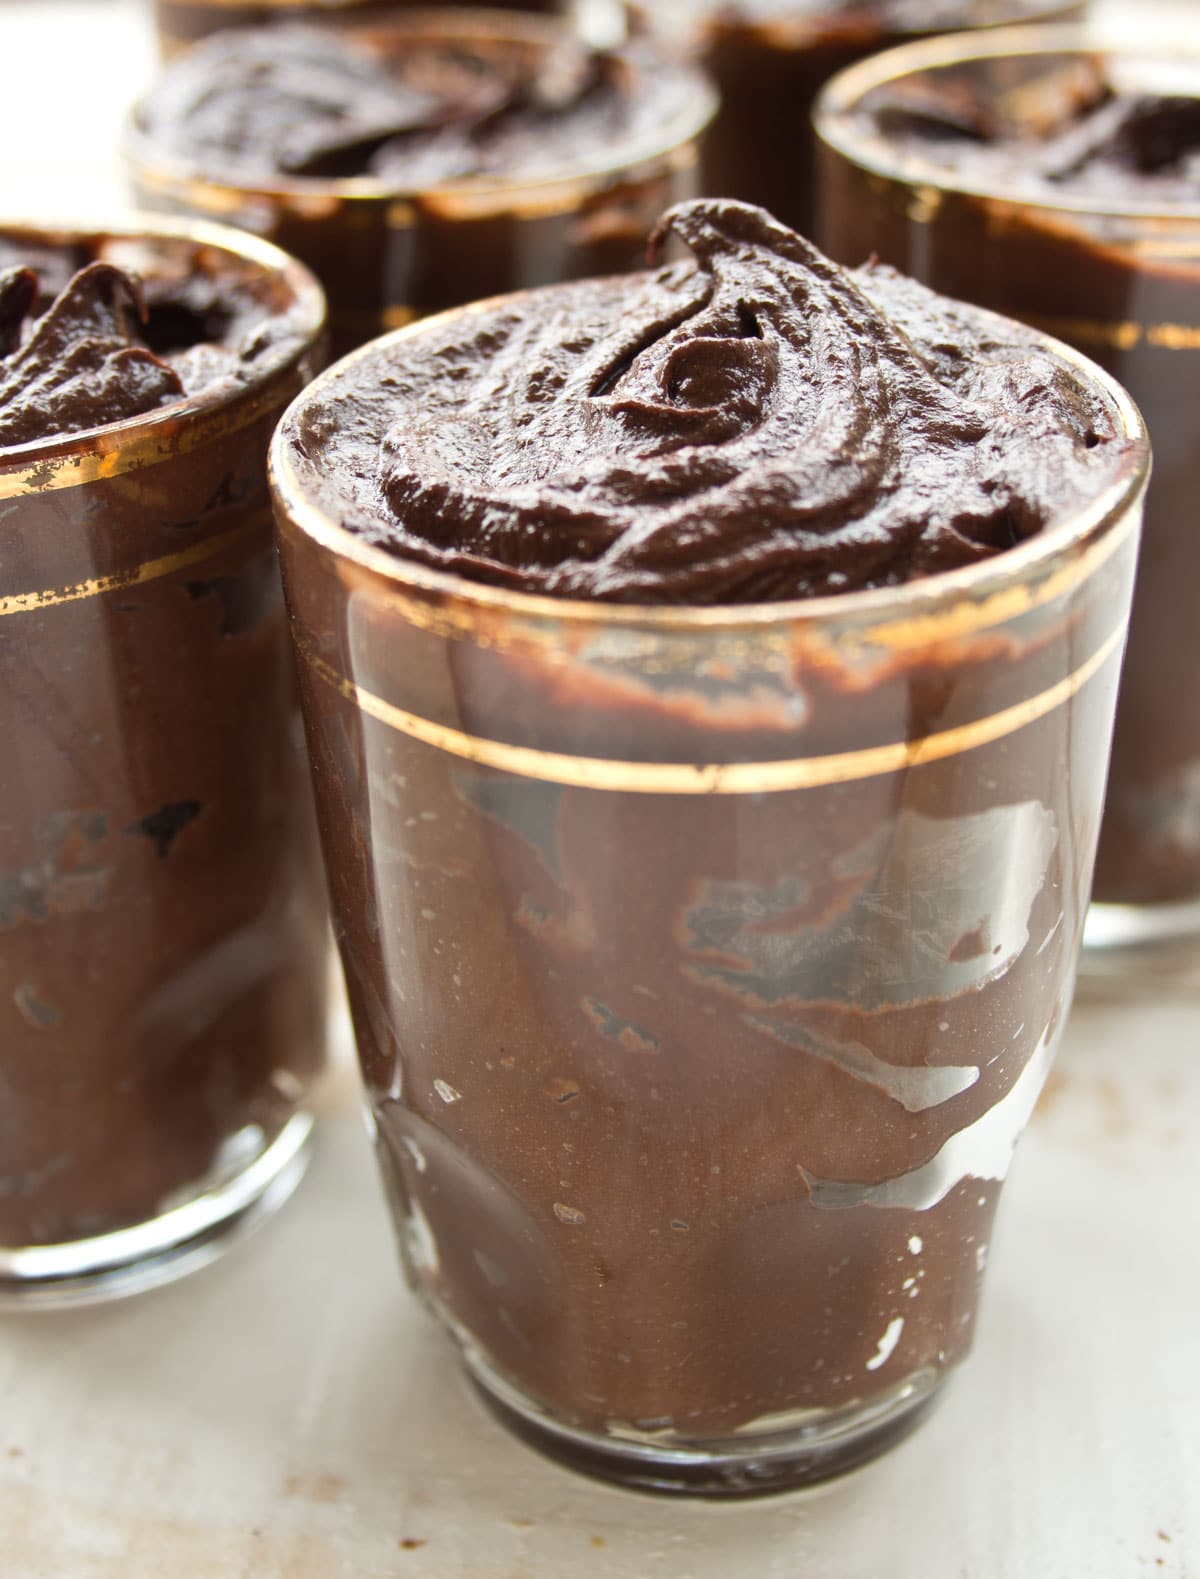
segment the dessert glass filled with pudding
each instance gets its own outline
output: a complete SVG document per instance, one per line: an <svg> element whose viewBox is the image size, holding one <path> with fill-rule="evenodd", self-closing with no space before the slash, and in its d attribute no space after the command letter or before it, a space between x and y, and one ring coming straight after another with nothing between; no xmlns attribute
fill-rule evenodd
<svg viewBox="0 0 1200 1579"><path fill-rule="evenodd" d="M1 226L0 239L0 736L6 742L0 781L0 1303L62 1302L130 1292L194 1267L291 1193L304 1168L312 1119L306 1099L324 1058L325 904L265 478L268 437L280 413L309 377L324 314L321 293L308 272L255 239L204 227L90 232Z"/></svg>
<svg viewBox="0 0 1200 1579"><path fill-rule="evenodd" d="M1120 379L1142 407L1154 443L1155 461L1128 653L1125 661L1086 956L1089 971L1137 971L1194 958L1200 922L1200 637L1192 593L1200 572L1195 510L1200 484L1200 50L1121 42L1091 29L998 34L985 41L957 39L917 46L862 64L830 86L817 122L826 145L822 234L831 252L846 261L874 254L939 288L1022 318L1074 344Z"/></svg>
<svg viewBox="0 0 1200 1579"><path fill-rule="evenodd" d="M1067 1014L1090 876L1148 455L1137 411L1107 376L1028 329L944 300L881 268L845 273L764 213L743 205L697 201L666 215L658 239L684 242L693 261L501 298L425 321L347 357L292 407L272 445L273 486L332 901L380 1162L409 1277L458 1344L472 1379L509 1426L567 1464L642 1487L733 1496L803 1484L872 1456L918 1421L970 1347L997 1197Z"/></svg>
<svg viewBox="0 0 1200 1579"><path fill-rule="evenodd" d="M821 86L843 68L894 43L962 28L982 28L1019 21L1061 20L1082 15L1083 5L1055 0L643 0L631 8L636 25L685 44L713 77L719 89L722 107L703 145L703 191L761 204L807 236L815 222L811 110Z"/></svg>
<svg viewBox="0 0 1200 1579"><path fill-rule="evenodd" d="M278 243L310 265L328 290L335 348L343 351L414 317L507 290L637 266L654 219L666 204L696 192L697 139L716 108L712 89L699 73L640 43L607 52L592 48L565 20L446 8L398 13L376 26L309 25L216 35L171 64L134 114L128 150L138 197L151 206L229 219Z"/></svg>

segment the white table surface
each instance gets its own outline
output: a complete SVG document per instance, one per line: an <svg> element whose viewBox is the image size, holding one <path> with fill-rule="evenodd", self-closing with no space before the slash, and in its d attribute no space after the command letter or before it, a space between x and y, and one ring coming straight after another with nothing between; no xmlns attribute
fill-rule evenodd
<svg viewBox="0 0 1200 1579"><path fill-rule="evenodd" d="M89 1311L6 1318L0 1325L0 1576L11 1579L769 1579L1196 1579L1200 1569L1200 997L1135 1006L1086 1003L1076 1009L1055 1074L1019 1156L1001 1213L977 1348L929 1422L884 1460L820 1490L733 1508L680 1503L626 1494L574 1477L509 1440L466 1390L447 1345L402 1289L347 1066L327 1086L313 1170L287 1210L215 1265L164 1291Z"/></svg>
<svg viewBox="0 0 1200 1579"><path fill-rule="evenodd" d="M821 1490L722 1508L633 1496L571 1476L510 1440L465 1390L448 1347L402 1289L361 1123L344 1019L338 1022L339 1068L324 1090L314 1167L289 1208L217 1264L173 1287L121 1305L0 1321L0 1579L1136 1579L1200 1579L1200 988L1174 987L1133 1002L1087 1000L1079 1006L1003 1202L976 1352L929 1423L885 1459ZM120 192L109 135L153 62L142 8L119 0L0 0L0 207L14 214L110 214Z"/></svg>

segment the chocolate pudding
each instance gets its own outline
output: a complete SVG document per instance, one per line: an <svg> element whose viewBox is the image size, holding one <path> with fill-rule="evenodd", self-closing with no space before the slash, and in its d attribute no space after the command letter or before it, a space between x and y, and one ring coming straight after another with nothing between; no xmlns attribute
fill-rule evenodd
<svg viewBox="0 0 1200 1579"><path fill-rule="evenodd" d="M178 207L236 214L242 223L281 243L316 268L331 295L335 338L342 350L417 315L524 285L630 268L639 262L649 228L662 204L691 192L696 138L714 109L711 91L700 75L639 45L607 53L589 48L564 22L453 10L399 14L379 27L291 26L215 36L170 66L136 113L132 154L140 196Z"/></svg>
<svg viewBox="0 0 1200 1579"><path fill-rule="evenodd" d="M1066 35L1053 47L1004 51L1004 39L978 58L879 65L879 77L831 97L822 125L831 147L824 233L834 254L849 260L873 253L920 275L927 283L1025 319L1075 344L1122 380L1140 404L1153 437L1156 461L1128 655L1125 664L1095 892L1098 901L1146 907L1200 900L1200 709L1163 677L1200 673L1200 640L1189 590L1200 573L1200 541L1192 525L1200 468L1200 57L1063 47Z"/></svg>
<svg viewBox="0 0 1200 1579"><path fill-rule="evenodd" d="M1105 402L1019 329L997 348L993 329L887 269L843 273L801 239L745 205L705 203L674 210L655 237L656 246L674 234L687 245L696 263L625 281L592 282L542 297L535 317L522 297L397 346L383 385L372 362L359 389L345 376L329 406L311 405L300 442L317 461L312 481L347 528L407 558L519 591L640 603L762 602L892 586L978 561L1020 543L1117 476L1129 457Z"/></svg>
<svg viewBox="0 0 1200 1579"><path fill-rule="evenodd" d="M271 459L282 552L336 923L386 1183L411 1279L459 1341L473 1378L510 1425L565 1461L640 1486L736 1494L795 1485L871 1456L913 1424L969 1348L997 1195L1066 1014L1090 876L1147 451L1135 412L1118 389L1022 327L943 299L881 267L844 272L759 210L715 200L674 209L657 233L685 243L693 261L513 296L446 315L362 350L318 382L281 424Z"/></svg>
<svg viewBox="0 0 1200 1579"><path fill-rule="evenodd" d="M96 256L94 246L26 247L0 231L0 456L14 448L121 422L194 398L218 395L249 383L263 366L294 352L305 336L297 314L275 311L235 275L223 280L199 268L185 274L165 266L146 280Z"/></svg>
<svg viewBox="0 0 1200 1579"><path fill-rule="evenodd" d="M221 234L57 233L0 230L0 733L11 745L0 804L0 1298L75 1297L94 1279L130 1289L208 1253L227 1218L250 1214L265 1191L295 1177L309 1118L296 1115L323 1057L323 898L298 739L294 682L266 505L265 446L277 415L307 379L322 316L316 283L273 250ZM187 1226L168 1214L188 1203Z"/></svg>
<svg viewBox="0 0 1200 1579"><path fill-rule="evenodd" d="M1055 0L666 0L645 0L633 10L647 28L689 39L689 47L717 82L722 107L703 148L703 190L763 205L802 233L811 235L815 221L811 110L822 84L844 67L903 39L1024 20L1061 19L1082 14L1083 6Z"/></svg>

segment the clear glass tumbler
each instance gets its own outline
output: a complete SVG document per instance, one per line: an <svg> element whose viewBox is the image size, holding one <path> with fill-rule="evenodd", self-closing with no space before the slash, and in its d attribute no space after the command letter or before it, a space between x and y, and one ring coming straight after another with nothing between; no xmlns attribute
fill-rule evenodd
<svg viewBox="0 0 1200 1579"><path fill-rule="evenodd" d="M1158 84L1189 76L1193 90L1200 81L1200 45L1131 44L1127 35L1091 28L1001 31L984 39L960 36L897 50L856 67L829 85L816 119L824 148L821 240L833 257L854 263L873 253L937 289L1022 319L1075 345L1123 382L1143 410L1156 452L1128 653L1125 663L1085 956L1087 973L1125 975L1177 970L1195 961L1200 933L1200 697L1188 681L1200 672L1200 627L1194 609L1200 552L1195 516L1200 484L1200 198L1168 205L1127 193L1050 197L1035 189L987 187L895 147L873 127L870 96L901 83L962 82L987 95L1015 96L1074 63L1111 59L1125 82Z"/></svg>
<svg viewBox="0 0 1200 1579"><path fill-rule="evenodd" d="M622 148L597 148L593 159L558 176L531 178L479 177L414 191L370 175L347 178L296 177L241 184L161 151L148 136L139 110L132 117L126 149L135 195L144 208L225 221L267 238L313 268L328 296L333 350L337 356L417 317L506 291L642 267L647 236L664 208L698 193L699 139L716 110L716 96L698 72L684 99L660 127ZM452 9L393 13L385 22L342 24L349 36L388 54L399 54L424 40L543 53L562 41L564 24L547 18Z"/></svg>
<svg viewBox="0 0 1200 1579"><path fill-rule="evenodd" d="M1091 873L1148 460L1140 417L1123 391L1079 357L1079 375L1104 387L1142 458L1127 478L1018 548L976 566L899 588L799 602L716 608L639 608L525 596L421 568L368 545L320 510L299 440L305 397L280 426L272 450L273 491L332 901L383 1175L410 1280L456 1341L478 1390L512 1430L566 1463L629 1485L728 1496L791 1487L868 1459L917 1423L970 1346L997 1198L1067 1015ZM335 367L313 388L336 397L340 377L361 382L392 337Z"/></svg>
<svg viewBox="0 0 1200 1579"><path fill-rule="evenodd" d="M851 64L892 45L958 27L986 27L1021 21L1060 21L1082 16L1085 6L1078 0L946 0L875 5L816 4L811 0L759 0L755 3L731 5L725 0L635 0L630 11L637 27L683 43L717 82L722 108L703 144L703 192L734 197L760 205L807 237L815 225L812 109L823 83Z"/></svg>
<svg viewBox="0 0 1200 1579"><path fill-rule="evenodd" d="M304 1169L312 1120L305 1100L324 1059L325 901L266 486L267 441L281 412L309 378L324 319L321 292L306 270L255 239L204 227L114 230L98 234L3 226L0 235L27 255L71 253L144 274L179 271L235 281L298 331L244 383L95 430L0 452L0 989L0 1305L64 1303L131 1293L196 1267L292 1192Z"/></svg>

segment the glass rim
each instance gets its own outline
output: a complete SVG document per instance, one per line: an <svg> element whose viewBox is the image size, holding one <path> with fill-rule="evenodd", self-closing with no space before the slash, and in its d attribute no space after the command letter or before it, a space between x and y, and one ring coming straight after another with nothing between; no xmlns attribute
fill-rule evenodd
<svg viewBox="0 0 1200 1579"><path fill-rule="evenodd" d="M773 45L798 52L828 43L860 42L863 37L861 25L857 33L848 33L844 25L838 30L835 16L822 30L820 17L789 16L781 13L777 16L720 19L717 24L722 33L766 39ZM962 32L973 38L1003 28L1052 25L1080 15L1088 0L1008 0L1008 14L967 25L962 23L940 30L938 36L949 31ZM871 33L871 38L898 41L928 39L932 30L926 25L881 25ZM624 0L631 10L646 15L652 15L655 0ZM211 5L246 4L246 0L207 0ZM296 0L268 0L271 5L293 4ZM702 17L695 24L699 30L711 25ZM366 0L350 0L350 4L366 3Z"/></svg>
<svg viewBox="0 0 1200 1579"><path fill-rule="evenodd" d="M629 143L627 149L594 164L527 177L477 176L427 185L413 185L369 175L335 178L279 175L260 180L240 180L218 175L206 163L160 149L143 125L143 114L155 86L137 98L126 118L121 149L135 177L166 193L182 189L213 210L230 209L229 198L295 200L302 206L320 199L382 204L429 201L444 204L460 197L465 203L539 197L565 188L575 192L611 182L615 177L665 159L696 140L712 122L720 105L717 90L705 73L692 64L665 57L661 63L690 82L691 90L677 114ZM562 21L538 13L454 6L451 13L416 5L376 23L353 19L354 6L338 6L313 22L351 33L386 31L418 33L423 29L467 35L483 31L525 42L548 42L561 33Z"/></svg>
<svg viewBox="0 0 1200 1579"><path fill-rule="evenodd" d="M1134 59L1191 59L1200 71L1200 48L1194 43L1181 46L1153 35L1140 42L1112 22L1086 21L1067 24L1035 24L963 31L901 44L845 68L824 85L813 110L813 124L819 140L850 164L901 185L1004 203L1009 207L1106 219L1156 220L1167 222L1200 222L1200 202L1166 202L1161 199L1107 201L1093 194L1044 194L1023 192L1014 184L972 179L916 155L890 150L887 137L857 131L850 118L868 92L920 72L1006 57L1104 53Z"/></svg>
<svg viewBox="0 0 1200 1579"><path fill-rule="evenodd" d="M181 453L210 437L210 430L234 431L259 417L277 398L277 388L318 340L327 324L326 297L315 276L305 265L261 237L209 222L131 213L104 224L59 224L52 220L0 220L0 237L22 237L43 245L67 245L78 241L181 242L213 249L285 282L291 297L290 310L297 324L297 342L267 358L246 383L217 385L146 413L67 434L57 434L0 450L0 499L70 487L119 475L151 460ZM180 443L178 428L199 418L189 442Z"/></svg>
<svg viewBox="0 0 1200 1579"><path fill-rule="evenodd" d="M358 348L323 372L293 400L272 435L267 469L277 516L334 559L387 582L396 596L414 595L455 607L465 621L503 614L534 626L573 624L675 635L761 630L784 624L800 627L841 626L897 650L925 647L938 635L964 634L1001 624L1052 601L1092 574L1117 548L1134 525L1134 511L1148 483L1151 465L1150 437L1138 406L1119 382L1078 351L1036 330L1037 341L1069 364L1076 376L1104 392L1113 407L1120 437L1138 445L1137 462L1089 500L1018 545L973 564L895 586L778 601L699 605L627 603L561 597L499 587L425 565L371 544L341 524L307 490L292 460L292 432L306 403L336 388L352 369L434 326L534 294L525 290L458 307L405 326ZM1035 597L1029 584L1044 574L1044 583ZM985 317L1011 322L980 308Z"/></svg>
<svg viewBox="0 0 1200 1579"><path fill-rule="evenodd" d="M384 0L165 0L167 4L181 4L190 9L234 10L239 9L259 10L276 9L310 10L330 12L353 11L361 6L382 4ZM487 10L486 7L472 6L468 0L457 9ZM520 0L513 0L513 10L521 11ZM156 5L161 7L163 0L155 0ZM413 6L414 10L432 8ZM536 15L543 14L535 11L526 14Z"/></svg>

